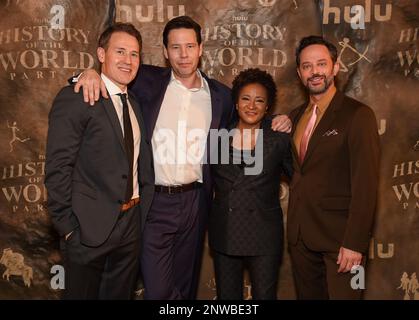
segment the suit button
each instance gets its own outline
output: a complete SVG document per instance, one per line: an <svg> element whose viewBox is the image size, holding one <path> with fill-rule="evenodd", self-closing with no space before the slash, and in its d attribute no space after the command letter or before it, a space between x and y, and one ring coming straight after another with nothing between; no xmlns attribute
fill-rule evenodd
<svg viewBox="0 0 419 320"><path fill-rule="evenodd" d="M232 212L233 210L233 208L229 208L229 212Z"/></svg>
<svg viewBox="0 0 419 320"><path fill-rule="evenodd" d="M122 177L123 179L127 179L127 175L123 174Z"/></svg>

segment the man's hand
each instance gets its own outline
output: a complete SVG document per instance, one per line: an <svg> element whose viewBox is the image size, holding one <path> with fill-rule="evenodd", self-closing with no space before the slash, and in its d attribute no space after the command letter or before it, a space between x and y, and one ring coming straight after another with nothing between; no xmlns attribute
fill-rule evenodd
<svg viewBox="0 0 419 320"><path fill-rule="evenodd" d="M96 71L92 69L87 70L83 71L78 80L78 81L74 87L74 92L78 93L81 87L83 91L84 100L86 103L90 102L90 105L94 105L95 101L99 101L99 94L101 93L104 98L108 98L106 87L100 76Z"/></svg>
<svg viewBox="0 0 419 320"><path fill-rule="evenodd" d="M277 115L272 121L272 130L281 132L290 133L292 128L292 123L288 116L284 115Z"/></svg>
<svg viewBox="0 0 419 320"><path fill-rule="evenodd" d="M361 264L362 260L362 254L358 252L342 247L341 246L339 253L337 261L337 263L339 266L338 273L345 272L349 272L353 266L358 266Z"/></svg>

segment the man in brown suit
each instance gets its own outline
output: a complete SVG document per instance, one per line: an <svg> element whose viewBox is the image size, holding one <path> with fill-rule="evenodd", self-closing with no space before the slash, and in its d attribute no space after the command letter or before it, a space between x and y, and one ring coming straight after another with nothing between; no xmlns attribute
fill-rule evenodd
<svg viewBox="0 0 419 320"><path fill-rule="evenodd" d="M291 119L294 123L293 136L294 176L291 182L287 224L289 245L298 299L360 299L362 291L351 288L351 278L355 275L348 272L355 266L364 265L372 229L377 196L379 161L379 141L377 124L373 111L368 107L336 90L334 79L339 70L336 47L319 36L310 36L302 39L296 52L297 72L309 95L309 101L291 112Z"/></svg>

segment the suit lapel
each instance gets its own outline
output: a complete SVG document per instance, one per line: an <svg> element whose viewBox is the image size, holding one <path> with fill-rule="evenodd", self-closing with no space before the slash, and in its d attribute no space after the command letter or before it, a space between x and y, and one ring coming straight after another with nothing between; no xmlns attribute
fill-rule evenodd
<svg viewBox="0 0 419 320"><path fill-rule="evenodd" d="M315 149L317 145L320 141L324 133L331 128L336 116L336 113L342 104L343 95L337 91L325 113L318 124L313 133L311 138L310 138L303 164L308 160Z"/></svg>
<svg viewBox="0 0 419 320"><path fill-rule="evenodd" d="M231 171L234 175L236 178L235 184L239 183L240 181L240 180L244 174L244 167L243 167L239 164L237 164L233 163L233 155L231 154L230 153L229 160L231 164Z"/></svg>
<svg viewBox="0 0 419 320"><path fill-rule="evenodd" d="M102 98L102 102L104 106L107 115L113 128L114 132L118 139L125 153L125 148L122 129L115 108L111 99L112 98L106 99ZM108 94L110 97L109 93Z"/></svg>
<svg viewBox="0 0 419 320"><path fill-rule="evenodd" d="M142 129L143 131L142 123L143 123L140 111L139 106L133 95L130 92L129 94L129 101L132 108L134 112L138 123L141 131ZM143 135L143 132L140 133Z"/></svg>
<svg viewBox="0 0 419 320"><path fill-rule="evenodd" d="M272 130L271 127L271 121L267 121L266 119L262 120L261 129L262 129L263 139L261 140L259 135L257 139L257 144L263 143L263 155L263 160L265 164L265 161L270 155L274 149L276 141L277 141L278 137Z"/></svg>
<svg viewBox="0 0 419 320"><path fill-rule="evenodd" d="M208 84L210 90L211 106L211 118L210 129L219 129L220 121L222 113L222 108L221 99L219 91L212 81L206 75L202 73L203 76L206 80ZM208 163L210 163L211 148L212 148L210 139L211 137L210 131L207 136L206 147L204 158L206 158ZM206 164L204 164L204 168L207 168ZM214 145L214 147L216 146L218 145Z"/></svg>
<svg viewBox="0 0 419 320"><path fill-rule="evenodd" d="M218 90L211 80L204 75L204 76L208 83L210 89L211 103L211 108L212 116L211 120L210 129L218 129L219 127L221 117L222 113L222 107L220 94Z"/></svg>
<svg viewBox="0 0 419 320"><path fill-rule="evenodd" d="M255 148L261 148L262 152L262 156L263 166L265 165L267 159L271 153L273 149L277 137L272 136L270 129L271 123L266 121L267 120L262 120L262 124L260 128L262 130L258 135ZM237 177L235 184L240 184L242 179L245 177L244 172L245 174L244 168L238 165L234 165L236 171ZM262 136L261 138L261 133L262 131ZM262 146L259 145L262 143ZM257 177L258 175L253 176ZM250 165L253 166L254 164ZM253 155L256 156L256 154ZM232 161L232 159L229 160Z"/></svg>
<svg viewBox="0 0 419 320"><path fill-rule="evenodd" d="M263 133L263 142L264 140L263 147L263 154L264 164L266 160L270 155L274 149L278 137L273 136L269 133L268 132L269 129L265 129Z"/></svg>
<svg viewBox="0 0 419 320"><path fill-rule="evenodd" d="M296 161L295 161L300 168L301 165L299 161L298 162L299 155L298 157L298 152L294 141L294 137L298 123L307 107L308 103L306 103L297 108L296 114L293 118L291 115L292 124L293 122L293 127L291 132L291 136L292 144L291 142L293 156L295 157L293 158L298 160Z"/></svg>
<svg viewBox="0 0 419 320"><path fill-rule="evenodd" d="M157 99L152 99L152 101L148 101L153 105L151 105L149 117L148 122L150 126L150 130L147 131L148 135L148 140L151 140L158 117L164 98L166 91L170 81L171 75L171 69L167 67L162 75L162 80L158 89L157 88L157 92L159 92L159 95L155 98Z"/></svg>

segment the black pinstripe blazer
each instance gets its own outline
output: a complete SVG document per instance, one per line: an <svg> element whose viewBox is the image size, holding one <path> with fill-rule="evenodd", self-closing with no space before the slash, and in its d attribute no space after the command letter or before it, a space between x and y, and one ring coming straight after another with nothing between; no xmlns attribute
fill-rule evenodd
<svg viewBox="0 0 419 320"><path fill-rule="evenodd" d="M236 164L215 164L211 166L215 190L215 194L209 218L209 244L212 249L226 254L247 256L260 255L280 254L283 242L283 218L279 200L280 180L282 173L292 177L292 159L290 138L288 134L271 131L271 120L265 119L262 123L263 139L258 139L257 144L263 143L263 168L260 174L254 175L245 175L244 166Z"/></svg>

